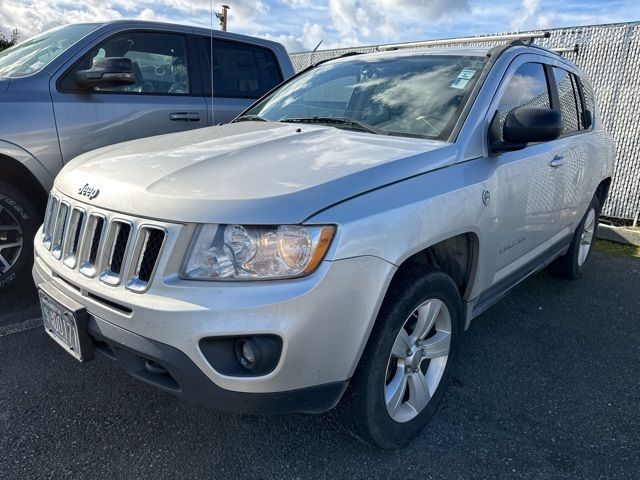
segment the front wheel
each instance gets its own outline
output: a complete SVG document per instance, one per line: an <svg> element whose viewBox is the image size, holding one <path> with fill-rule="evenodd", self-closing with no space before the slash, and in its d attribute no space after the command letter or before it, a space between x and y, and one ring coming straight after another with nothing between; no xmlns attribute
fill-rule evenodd
<svg viewBox="0 0 640 480"><path fill-rule="evenodd" d="M4 182L0 182L0 289L11 286L17 278L26 277L32 265L33 240L35 233L41 222L41 217L36 206L12 186Z"/></svg>
<svg viewBox="0 0 640 480"><path fill-rule="evenodd" d="M341 422L350 434L371 445L387 449L400 447L423 429L435 412L443 396L451 375L451 369L457 357L463 326L462 301L456 285L448 275L438 271L428 272L412 271L396 282L388 292L358 368L336 412Z"/></svg>

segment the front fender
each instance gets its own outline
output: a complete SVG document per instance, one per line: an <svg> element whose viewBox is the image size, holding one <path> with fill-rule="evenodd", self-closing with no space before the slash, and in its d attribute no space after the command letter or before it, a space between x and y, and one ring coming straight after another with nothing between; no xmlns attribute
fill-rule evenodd
<svg viewBox="0 0 640 480"><path fill-rule="evenodd" d="M47 192L53 187L53 182L55 177L36 157L26 150L19 146L11 142L0 139L0 155L14 160L23 165L40 183Z"/></svg>

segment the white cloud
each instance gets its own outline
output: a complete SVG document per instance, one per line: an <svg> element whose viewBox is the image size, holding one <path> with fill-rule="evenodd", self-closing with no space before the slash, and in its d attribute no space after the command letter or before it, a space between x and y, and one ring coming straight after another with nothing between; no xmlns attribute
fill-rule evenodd
<svg viewBox="0 0 640 480"><path fill-rule="evenodd" d="M521 7L516 13L511 23L512 29L517 31L522 30L539 11L540 7L540 0L522 0Z"/></svg>

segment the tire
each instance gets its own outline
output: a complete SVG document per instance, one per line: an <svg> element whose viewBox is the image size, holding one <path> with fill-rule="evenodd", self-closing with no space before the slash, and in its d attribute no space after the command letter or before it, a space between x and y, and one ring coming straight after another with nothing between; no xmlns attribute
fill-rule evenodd
<svg viewBox="0 0 640 480"><path fill-rule="evenodd" d="M392 284L383 304L358 367L336 411L338 420L348 433L369 445L385 449L399 448L422 430L436 411L450 380L452 367L457 359L463 327L463 305L457 286L449 276L439 271L424 272L416 269L403 274L402 279ZM422 329L427 334L421 347L413 340L422 336L417 333L420 316L426 320L420 324L431 326ZM430 395L420 394L426 384ZM422 351L429 352L427 357L420 361ZM445 353L448 334L448 349Z"/></svg>
<svg viewBox="0 0 640 480"><path fill-rule="evenodd" d="M577 279L582 277L586 266L593 250L598 225L601 206L598 198L594 196L584 216L575 231L570 245L568 251L562 256L557 258L551 265L551 272L560 277L571 279Z"/></svg>
<svg viewBox="0 0 640 480"><path fill-rule="evenodd" d="M31 270L33 259L33 241L35 234L41 223L42 217L37 206L24 195L12 186L0 180L0 289L11 287L16 279L25 278Z"/></svg>

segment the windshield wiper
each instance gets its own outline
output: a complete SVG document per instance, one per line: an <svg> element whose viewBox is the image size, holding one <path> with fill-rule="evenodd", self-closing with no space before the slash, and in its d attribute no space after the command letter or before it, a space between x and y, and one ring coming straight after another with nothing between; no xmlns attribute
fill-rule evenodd
<svg viewBox="0 0 640 480"><path fill-rule="evenodd" d="M390 135L390 132L374 126L348 118L334 117L321 117L317 116L315 117L287 118L280 120L280 122L293 123L309 123L345 125L358 128L358 129L372 133L382 135Z"/></svg>
<svg viewBox="0 0 640 480"><path fill-rule="evenodd" d="M243 115L238 117L232 122L234 123L244 121L254 121L267 122L268 120L258 115Z"/></svg>

